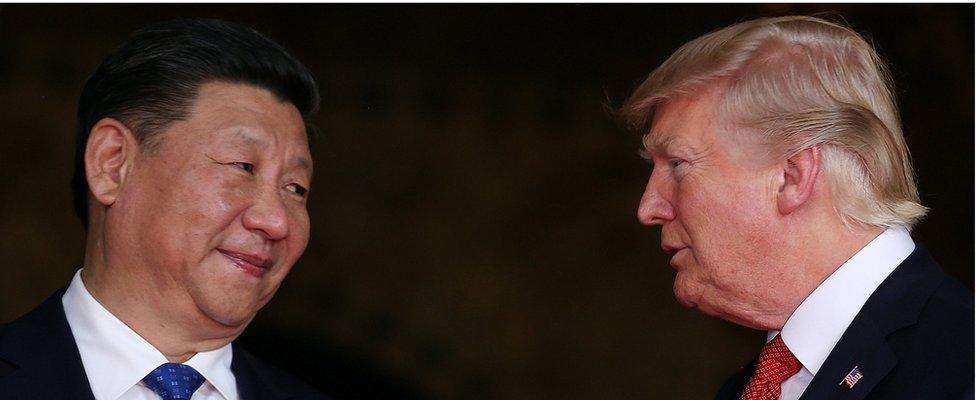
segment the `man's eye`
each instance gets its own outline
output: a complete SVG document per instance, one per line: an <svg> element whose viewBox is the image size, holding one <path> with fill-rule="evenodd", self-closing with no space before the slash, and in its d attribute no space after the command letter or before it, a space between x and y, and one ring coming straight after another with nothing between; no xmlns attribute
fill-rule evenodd
<svg viewBox="0 0 976 400"><path fill-rule="evenodd" d="M294 184L288 184L287 189L300 196L305 197L308 192L308 189L300 185L292 183Z"/></svg>
<svg viewBox="0 0 976 400"><path fill-rule="evenodd" d="M253 173L254 167L254 165L250 163L242 162L233 162L231 164L249 173Z"/></svg>
<svg viewBox="0 0 976 400"><path fill-rule="evenodd" d="M685 162L684 160L678 159L671 159L670 161L669 159L669 164L672 169L674 169L684 164Z"/></svg>

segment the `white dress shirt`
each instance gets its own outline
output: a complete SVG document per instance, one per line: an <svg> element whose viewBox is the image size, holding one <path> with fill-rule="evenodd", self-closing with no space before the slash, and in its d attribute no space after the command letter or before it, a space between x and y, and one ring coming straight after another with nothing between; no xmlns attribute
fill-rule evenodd
<svg viewBox="0 0 976 400"><path fill-rule="evenodd" d="M65 314L79 351L95 400L160 400L159 396L140 380L162 364L169 362L161 352L112 314L95 299L85 287L79 270L74 276L70 285L62 298ZM231 343L215 350L198 353L184 363L199 372L206 380L192 396L192 400L238 400L236 380L231 370L232 352Z"/></svg>
<svg viewBox="0 0 976 400"><path fill-rule="evenodd" d="M902 228L890 228L871 241L834 272L805 299L792 314L781 331L768 331L767 342L780 334L788 347L802 365L799 372L782 383L780 400L798 400L834 347L869 297L889 274L911 254L915 247L908 231Z"/></svg>

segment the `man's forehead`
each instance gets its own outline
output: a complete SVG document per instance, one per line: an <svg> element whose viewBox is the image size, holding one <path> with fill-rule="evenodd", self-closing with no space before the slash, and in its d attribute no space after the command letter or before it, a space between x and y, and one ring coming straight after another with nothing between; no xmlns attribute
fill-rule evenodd
<svg viewBox="0 0 976 400"><path fill-rule="evenodd" d="M655 113L649 132L642 139L645 150L651 153L663 153L672 152L682 148L692 151L700 151L712 145L720 131L731 128L722 122L715 110L714 102L706 96L696 98L682 98L664 103Z"/></svg>

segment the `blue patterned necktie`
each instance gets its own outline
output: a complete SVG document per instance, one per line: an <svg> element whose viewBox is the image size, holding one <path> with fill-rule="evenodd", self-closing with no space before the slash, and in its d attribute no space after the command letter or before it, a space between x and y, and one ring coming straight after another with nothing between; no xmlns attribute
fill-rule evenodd
<svg viewBox="0 0 976 400"><path fill-rule="evenodd" d="M148 374L142 381L164 400L183 399L190 399L195 391L202 385L205 380L203 376L191 367L183 364L171 363L167 363L160 366Z"/></svg>

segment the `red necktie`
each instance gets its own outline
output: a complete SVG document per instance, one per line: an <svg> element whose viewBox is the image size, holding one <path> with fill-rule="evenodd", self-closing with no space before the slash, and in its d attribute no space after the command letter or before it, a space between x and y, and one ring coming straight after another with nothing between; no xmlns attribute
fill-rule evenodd
<svg viewBox="0 0 976 400"><path fill-rule="evenodd" d="M774 339L767 343L760 352L756 369L739 398L741 400L778 400L780 396L780 387L781 383L798 372L801 366L799 362L785 344L779 334Z"/></svg>

